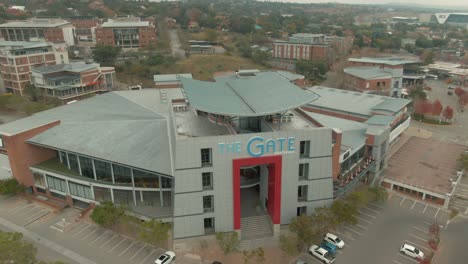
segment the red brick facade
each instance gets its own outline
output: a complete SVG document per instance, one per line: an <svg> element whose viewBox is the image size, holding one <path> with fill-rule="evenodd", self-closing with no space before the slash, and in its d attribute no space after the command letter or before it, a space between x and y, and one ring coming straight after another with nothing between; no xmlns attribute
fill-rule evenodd
<svg viewBox="0 0 468 264"><path fill-rule="evenodd" d="M155 26L151 26L147 27L138 27L138 42L139 48L143 48L151 46L156 46L157 42L157 32ZM96 36L96 43L104 45L117 46L116 41L114 34L113 28L104 28L96 28L95 32Z"/></svg>
<svg viewBox="0 0 468 264"><path fill-rule="evenodd" d="M305 106L304 107L300 107L305 111L317 113L340 118L359 122L363 122L367 120L367 118L359 117L352 115L348 114L343 114L331 111L332 110L328 111L323 109L314 108Z"/></svg>
<svg viewBox="0 0 468 264"><path fill-rule="evenodd" d="M306 44L285 43L281 42L273 42L273 57L276 58L286 59L303 60L320 60L328 62L329 51L330 47L326 45Z"/></svg>
<svg viewBox="0 0 468 264"><path fill-rule="evenodd" d="M375 92L382 95L390 95L391 91L391 86L392 78L384 78L368 80L363 79L349 74L345 73L344 88L355 91L370 91Z"/></svg>

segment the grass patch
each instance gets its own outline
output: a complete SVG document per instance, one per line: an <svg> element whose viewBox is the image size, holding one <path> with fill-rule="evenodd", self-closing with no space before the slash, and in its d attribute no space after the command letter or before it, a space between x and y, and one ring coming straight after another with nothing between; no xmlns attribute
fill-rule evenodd
<svg viewBox="0 0 468 264"><path fill-rule="evenodd" d="M417 121L429 124L442 125L451 125L451 123L444 121L440 121L426 118L424 116L416 114L413 114L412 118Z"/></svg>
<svg viewBox="0 0 468 264"><path fill-rule="evenodd" d="M58 99L51 99L47 98L43 100L35 102L30 100L28 96L12 95L4 94L6 95L0 95L0 111L18 113L25 113L29 115L34 113L43 111L58 106L62 104Z"/></svg>

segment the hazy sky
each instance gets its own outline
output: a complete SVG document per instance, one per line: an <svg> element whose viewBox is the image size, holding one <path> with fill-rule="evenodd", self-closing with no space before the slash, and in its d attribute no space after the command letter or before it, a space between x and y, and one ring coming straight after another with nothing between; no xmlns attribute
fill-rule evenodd
<svg viewBox="0 0 468 264"><path fill-rule="evenodd" d="M468 9L468 0L430 0L426 1L416 0L339 0L335 1L331 0L262 0L260 1L283 2L287 2L310 3L316 3L337 2L344 3L367 4L380 4L392 2L395 3L414 3L422 5L426 4L430 5L447 6L466 6Z"/></svg>

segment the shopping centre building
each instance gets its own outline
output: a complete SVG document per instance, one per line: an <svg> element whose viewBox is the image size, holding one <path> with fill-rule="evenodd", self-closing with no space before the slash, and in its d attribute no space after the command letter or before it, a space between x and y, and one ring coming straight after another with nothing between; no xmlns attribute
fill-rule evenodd
<svg viewBox="0 0 468 264"><path fill-rule="evenodd" d="M163 89L150 89L111 92L49 110L0 126L0 150L7 155L13 176L26 185L33 194L51 202L85 208L103 201L109 201L126 206L129 212L143 219L155 218L173 222L173 234L175 239L208 235L214 232L239 231L244 240L265 236L278 236L280 225L288 224L296 215L313 213L314 208L327 205L361 182L378 182L380 168L385 166L388 147L409 124L410 120L406 112L408 100L321 87L302 88L294 84L304 76L274 72L243 71L215 78L214 82L201 81L180 76L181 88Z"/></svg>

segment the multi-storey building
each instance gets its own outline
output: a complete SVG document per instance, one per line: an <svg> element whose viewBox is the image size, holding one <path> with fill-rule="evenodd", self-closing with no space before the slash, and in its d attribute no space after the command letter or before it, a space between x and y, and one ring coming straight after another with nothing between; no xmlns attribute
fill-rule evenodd
<svg viewBox="0 0 468 264"><path fill-rule="evenodd" d="M309 34L299 33L291 36L288 41L277 40L273 42L273 57L276 58L296 60L321 60L327 62L329 61L330 44L325 41L325 34Z"/></svg>
<svg viewBox="0 0 468 264"><path fill-rule="evenodd" d="M75 34L78 42L90 42L95 43L96 41L95 29L101 25L103 24L102 19L97 18L89 16L75 16L67 19L72 23L75 28Z"/></svg>
<svg viewBox="0 0 468 264"><path fill-rule="evenodd" d="M215 83L179 77L181 88L109 92L92 98L49 110L0 126L0 149L7 153L13 176L32 190L37 195L45 196L57 203L82 206L108 201L122 205L142 219L156 218L172 222L174 239L208 235L218 232L238 231L242 241L260 237L278 238L280 224L288 224L297 215L313 213L315 208L327 205L362 182L379 182L379 171L385 166L388 146L409 124L410 120L404 110L410 100L365 94L323 87L303 89L294 84L294 79L275 72L243 71L230 75L215 77Z"/></svg>
<svg viewBox="0 0 468 264"><path fill-rule="evenodd" d="M109 45L124 48L143 48L157 44L157 32L154 20L142 20L141 18L133 17L126 17L124 18L110 19L102 24L100 28L96 28L96 43L99 44Z"/></svg>
<svg viewBox="0 0 468 264"><path fill-rule="evenodd" d="M8 22L0 25L0 34L4 41L44 41L56 43L64 42L70 46L75 44L74 26L68 21L60 19L44 18L34 18L24 21L18 21Z"/></svg>
<svg viewBox="0 0 468 264"><path fill-rule="evenodd" d="M344 88L350 90L390 96L391 94L392 73L385 69L382 69L378 67L348 67L343 70L345 74L344 84Z"/></svg>
<svg viewBox="0 0 468 264"><path fill-rule="evenodd" d="M435 13L431 19L434 22L436 22L440 24L446 24L458 26L467 27L468 29L468 13L464 12L466 13Z"/></svg>
<svg viewBox="0 0 468 264"><path fill-rule="evenodd" d="M53 97L57 97L65 103L83 98L93 94L98 94L112 90L115 80L115 69L112 67L101 67L96 63L88 64L79 62L68 64L47 65L31 68L31 82L39 95Z"/></svg>
<svg viewBox="0 0 468 264"><path fill-rule="evenodd" d="M30 84L30 72L32 67L43 65L51 65L69 62L67 49L64 43L60 44L41 42L13 41L0 41L0 54L1 76L3 80L6 92L23 95L25 89L28 84Z"/></svg>

